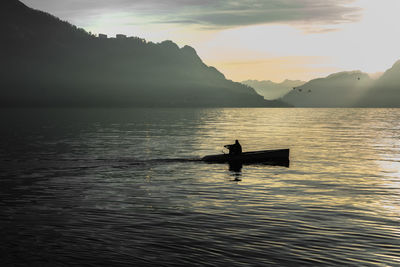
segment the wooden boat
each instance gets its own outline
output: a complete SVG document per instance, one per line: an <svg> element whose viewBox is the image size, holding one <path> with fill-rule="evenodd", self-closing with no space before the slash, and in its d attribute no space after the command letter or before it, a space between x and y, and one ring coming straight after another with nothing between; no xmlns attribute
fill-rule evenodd
<svg viewBox="0 0 400 267"><path fill-rule="evenodd" d="M289 157L290 149L281 149L279 150L268 150L249 152L245 152L238 155L221 154L217 155L209 155L202 158L201 160L208 163L226 163L243 164L266 163L283 163L281 162L288 163L289 161Z"/></svg>

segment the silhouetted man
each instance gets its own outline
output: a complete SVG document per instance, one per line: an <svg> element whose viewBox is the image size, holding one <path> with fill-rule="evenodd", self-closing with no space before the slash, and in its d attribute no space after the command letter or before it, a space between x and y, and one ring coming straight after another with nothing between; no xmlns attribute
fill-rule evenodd
<svg viewBox="0 0 400 267"><path fill-rule="evenodd" d="M236 144L228 145L223 146L229 150L229 155L238 155L242 153L242 148L238 140L236 140L235 143Z"/></svg>

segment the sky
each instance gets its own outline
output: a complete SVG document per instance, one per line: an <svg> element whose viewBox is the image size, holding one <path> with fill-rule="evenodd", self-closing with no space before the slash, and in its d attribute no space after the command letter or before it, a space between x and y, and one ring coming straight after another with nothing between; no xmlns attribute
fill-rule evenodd
<svg viewBox="0 0 400 267"><path fill-rule="evenodd" d="M188 45L192 46L207 65L215 66L229 79L236 81L252 79L280 82L286 79L307 81L314 78L323 77L335 72L357 70L373 74L385 71L400 59L400 0L173 0L21 0L27 5L50 13L95 34L104 33L113 36L118 33L141 37L149 41L158 42L165 40L172 40L181 46Z"/></svg>

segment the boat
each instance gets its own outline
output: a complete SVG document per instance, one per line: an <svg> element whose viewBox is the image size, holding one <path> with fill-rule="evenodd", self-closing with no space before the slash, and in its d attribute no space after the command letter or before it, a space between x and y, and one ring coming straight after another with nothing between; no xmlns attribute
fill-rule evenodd
<svg viewBox="0 0 400 267"><path fill-rule="evenodd" d="M272 164L277 164L281 165L281 163L288 164L289 160L290 149L282 149L278 150L265 150L261 151L245 152L238 155L223 154L213 155L209 155L202 158L201 160L207 163L213 163L248 164L255 164L259 163Z"/></svg>

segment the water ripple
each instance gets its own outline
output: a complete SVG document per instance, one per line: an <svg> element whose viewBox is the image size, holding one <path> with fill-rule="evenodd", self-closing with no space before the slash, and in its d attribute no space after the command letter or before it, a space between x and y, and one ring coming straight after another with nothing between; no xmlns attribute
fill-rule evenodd
<svg viewBox="0 0 400 267"><path fill-rule="evenodd" d="M2 237L1 260L3 266L27 265L50 266L227 266L337 266L396 266L400 264L400 162L399 109L173 109L77 110L4 110L0 116L7 126L0 129L0 168L0 233ZM245 166L240 173L231 171L224 165L201 164L198 159L204 155L219 153L223 144L239 138L245 150L291 148L291 167L254 165Z"/></svg>

